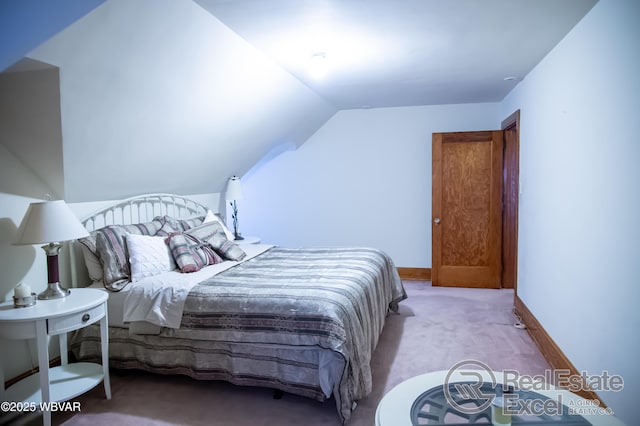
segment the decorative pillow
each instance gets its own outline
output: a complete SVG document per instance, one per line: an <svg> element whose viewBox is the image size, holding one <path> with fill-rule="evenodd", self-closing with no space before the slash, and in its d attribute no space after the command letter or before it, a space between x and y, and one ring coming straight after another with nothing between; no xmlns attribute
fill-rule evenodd
<svg viewBox="0 0 640 426"><path fill-rule="evenodd" d="M224 236L224 231L220 223L216 221L205 223L184 232L188 234L196 237L200 240L207 243L210 238L217 234L220 234Z"/></svg>
<svg viewBox="0 0 640 426"><path fill-rule="evenodd" d="M86 248L92 253L97 256L96 245L96 236L98 231L92 231L88 237L84 237L79 239L77 239L77 242L81 244L82 246Z"/></svg>
<svg viewBox="0 0 640 426"><path fill-rule="evenodd" d="M103 278L103 270L102 265L98 256L95 251L95 235L93 241L94 250L93 251L86 245L77 240L76 243L81 249L86 268L89 276L92 281L101 281Z"/></svg>
<svg viewBox="0 0 640 426"><path fill-rule="evenodd" d="M126 242L129 255L129 260L131 272L131 281L135 282L147 277L157 275L175 269L176 265L173 259L171 251L165 241L165 237L159 236L150 236L144 235L128 234L126 237Z"/></svg>
<svg viewBox="0 0 640 426"><path fill-rule="evenodd" d="M228 240L233 240L235 239L235 235L229 230L219 213L214 213L210 210L208 210L207 214L204 219L203 223L208 223L213 221L217 221L221 225L224 232Z"/></svg>
<svg viewBox="0 0 640 426"><path fill-rule="evenodd" d="M155 221L146 223L130 225L114 225L101 228L96 234L96 250L102 264L104 276L104 283L106 288L115 291L121 290L130 280L130 268L128 259L129 257L125 238L127 234L148 235L153 235L161 228L162 224Z"/></svg>
<svg viewBox="0 0 640 426"><path fill-rule="evenodd" d="M162 236L166 237L173 233L182 232L172 226L169 222L165 222L160 229L156 232L155 236Z"/></svg>
<svg viewBox="0 0 640 426"><path fill-rule="evenodd" d="M185 233L177 233L169 235L167 239L172 255L182 273L195 272L201 269L205 266L223 262L223 260L207 243L192 235Z"/></svg>
<svg viewBox="0 0 640 426"><path fill-rule="evenodd" d="M217 233L206 241L213 247L216 252L226 259L234 261L239 261L245 258L246 254L239 245L235 244L234 242L227 239L223 233Z"/></svg>
<svg viewBox="0 0 640 426"><path fill-rule="evenodd" d="M198 226L202 224L205 216L201 216L187 219L179 219L166 215L164 216L158 216L154 218L154 221L160 221L163 225L166 224L170 225L172 228L179 232L183 232L192 228Z"/></svg>
<svg viewBox="0 0 640 426"><path fill-rule="evenodd" d="M130 271L124 238L127 232L121 229L103 231L97 234L96 245L98 254L102 263L104 276L104 284L106 288L115 291L121 290L129 280Z"/></svg>
<svg viewBox="0 0 640 426"><path fill-rule="evenodd" d="M112 227L121 227L131 232L138 233L145 235L153 235L162 227L164 222L154 220L154 221L144 223L125 225L108 225ZM84 237L76 240L91 252L97 255L97 234L107 227L104 227L90 232L89 237Z"/></svg>

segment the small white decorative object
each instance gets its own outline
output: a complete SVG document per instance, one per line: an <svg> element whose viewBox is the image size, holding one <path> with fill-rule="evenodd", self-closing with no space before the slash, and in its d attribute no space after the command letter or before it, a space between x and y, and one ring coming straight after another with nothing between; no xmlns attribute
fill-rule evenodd
<svg viewBox="0 0 640 426"><path fill-rule="evenodd" d="M27 284L21 283L14 288L14 307L17 308L31 306L35 304L37 299L36 294L31 292L31 288Z"/></svg>
<svg viewBox="0 0 640 426"><path fill-rule="evenodd" d="M19 298L23 297L27 297L31 295L31 291L30 287L26 284L22 283L20 283L15 287L14 292L14 297Z"/></svg>

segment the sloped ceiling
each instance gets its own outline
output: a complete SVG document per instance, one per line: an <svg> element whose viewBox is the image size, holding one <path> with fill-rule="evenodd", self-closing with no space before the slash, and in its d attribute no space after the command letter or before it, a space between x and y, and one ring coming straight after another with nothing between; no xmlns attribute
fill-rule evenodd
<svg viewBox="0 0 640 426"><path fill-rule="evenodd" d="M271 57L279 64L322 96L341 109L419 105L499 102L570 30L593 6L597 0L270 0L195 0L230 28ZM323 78L313 78L308 71L311 59L316 52L324 54L327 71Z"/></svg>
<svg viewBox="0 0 640 426"><path fill-rule="evenodd" d="M42 144L59 144L48 149L62 153L60 161L53 157L45 166L48 176L63 176L63 183L53 185L65 200L73 202L122 198L146 192L206 193L223 191L229 175L242 175L287 147L300 146L339 109L500 101L581 18L598 0L366 0L113 0L95 0L4 0L0 5L0 24L16 21L0 31L17 48L1 49L0 70L21 50L28 58L59 68L60 132L43 136ZM23 162L26 170L42 170L43 150L39 150L37 161L19 150L20 140L7 141L0 125L0 141L9 153ZM323 81L309 78L305 63L316 50L325 51L330 71ZM78 17L82 17L50 38L46 38ZM10 71L27 72L23 66L12 66ZM43 43L27 53L38 38ZM51 181L42 172L38 178Z"/></svg>
<svg viewBox="0 0 640 426"><path fill-rule="evenodd" d="M229 176L244 173L275 146L282 143L301 144L335 113L335 108L274 63L191 0L109 0L29 53L27 57L59 67L60 73L60 92L64 181L64 198L71 202L116 199L147 192L206 193L223 191Z"/></svg>
<svg viewBox="0 0 640 426"><path fill-rule="evenodd" d="M83 16L106 0L57 0L53 1L33 0L1 0L0 5L0 38L2 45L0 49L0 71L4 70L11 65L23 58L26 53L33 49Z"/></svg>

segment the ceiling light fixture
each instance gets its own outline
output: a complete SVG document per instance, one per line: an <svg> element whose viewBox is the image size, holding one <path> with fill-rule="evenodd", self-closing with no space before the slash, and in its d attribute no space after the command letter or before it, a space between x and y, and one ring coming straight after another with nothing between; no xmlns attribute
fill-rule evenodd
<svg viewBox="0 0 640 426"><path fill-rule="evenodd" d="M502 79L505 81L513 81L517 79L515 76L509 76Z"/></svg>
<svg viewBox="0 0 640 426"><path fill-rule="evenodd" d="M327 65L326 56L324 52L317 52L312 55L310 59L309 67L309 71L310 75L314 78L319 79L323 78L327 73L328 69Z"/></svg>

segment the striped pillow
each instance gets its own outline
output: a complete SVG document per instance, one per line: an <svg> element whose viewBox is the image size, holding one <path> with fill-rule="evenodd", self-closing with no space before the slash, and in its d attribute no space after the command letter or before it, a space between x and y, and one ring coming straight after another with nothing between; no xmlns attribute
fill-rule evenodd
<svg viewBox="0 0 640 426"><path fill-rule="evenodd" d="M245 258L246 254L239 245L227 239L224 233L217 233L207 240L207 243L209 243L217 253L221 255L223 258L234 261L239 261Z"/></svg>
<svg viewBox="0 0 640 426"><path fill-rule="evenodd" d="M143 235L155 235L162 226L164 222L157 220L144 223L125 225L110 225L90 232L89 236L78 239L77 241L91 251L92 253L97 254L97 234L108 227L115 228L122 228L132 233Z"/></svg>
<svg viewBox="0 0 640 426"><path fill-rule="evenodd" d="M174 229L179 232L183 232L190 229L200 225L203 223L205 216L201 216L187 219L179 219L166 215L164 216L158 216L154 218L154 221L160 221L163 225L166 224Z"/></svg>
<svg viewBox="0 0 640 426"><path fill-rule="evenodd" d="M173 227L170 223L166 222L162 225L162 227L153 235L158 236L162 236L166 237L173 233L180 232L179 230Z"/></svg>
<svg viewBox="0 0 640 426"><path fill-rule="evenodd" d="M96 232L96 243L95 241L96 252L102 264L104 275L104 284L107 289L114 291L119 291L126 286L130 280L130 274L129 255L127 250L126 237L129 234L146 235L154 235L161 227L163 223L156 221L141 224L125 225L113 225L102 228Z"/></svg>
<svg viewBox="0 0 640 426"><path fill-rule="evenodd" d="M207 243L192 235L185 233L173 233L167 239L172 255L181 272L186 273L198 271L208 265L224 262L223 260Z"/></svg>
<svg viewBox="0 0 640 426"><path fill-rule="evenodd" d="M224 237L224 230L221 224L216 221L211 221L213 222L208 222L201 225L185 231L186 234L192 235L205 242L206 242L216 234L222 234Z"/></svg>
<svg viewBox="0 0 640 426"><path fill-rule="evenodd" d="M223 225L217 221L213 221L211 222L207 222L195 228L186 231L186 233L195 236L200 240L207 243L220 255L225 259L237 261L242 260L247 254L235 243L227 239Z"/></svg>

